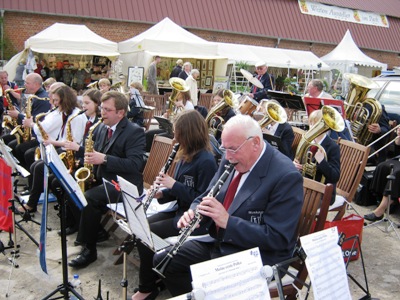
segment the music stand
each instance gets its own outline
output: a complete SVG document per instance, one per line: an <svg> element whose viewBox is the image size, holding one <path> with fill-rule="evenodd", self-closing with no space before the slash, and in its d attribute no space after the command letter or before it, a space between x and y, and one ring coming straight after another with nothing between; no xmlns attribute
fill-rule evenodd
<svg viewBox="0 0 400 300"><path fill-rule="evenodd" d="M60 183L64 190L63 199L60 205L61 240L62 260L62 268L63 280L62 284L58 285L56 289L42 299L49 299L58 292L63 296L57 297L52 299L69 299L69 293L73 294L78 298L76 299L85 300L71 285L68 281L67 251L66 226L66 201L67 193L80 209L88 204L87 203L77 183L69 173L65 166L59 157L53 145L48 145L46 148L47 163Z"/></svg>
<svg viewBox="0 0 400 300"><path fill-rule="evenodd" d="M159 124L160 128L165 130L169 136L174 136L173 130L173 126L171 121L166 118L157 116L154 116L154 117L157 121Z"/></svg>
<svg viewBox="0 0 400 300"><path fill-rule="evenodd" d="M265 133L263 133L263 137L269 144L282 153L284 153L283 149L283 145L282 140L280 137Z"/></svg>
<svg viewBox="0 0 400 300"><path fill-rule="evenodd" d="M268 96L272 99L276 100L280 103L283 108L288 108L288 109L305 111L305 105L304 105L302 97L298 95L282 92L278 91L268 90L267 92L267 96Z"/></svg>

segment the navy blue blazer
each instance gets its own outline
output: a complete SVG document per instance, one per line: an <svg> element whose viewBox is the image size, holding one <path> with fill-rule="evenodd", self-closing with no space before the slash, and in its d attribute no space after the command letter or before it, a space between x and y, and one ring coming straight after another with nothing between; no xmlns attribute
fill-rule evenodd
<svg viewBox="0 0 400 300"><path fill-rule="evenodd" d="M264 264L272 265L285 260L291 258L296 241L296 230L303 203L303 178L293 164L291 160L265 142L266 148L265 152L251 172L236 195L228 211L230 215L226 229L220 229L216 231L215 223L209 219L203 226L209 226L209 234L218 240L219 247L222 255L227 255L255 247L259 247ZM194 210L225 170L224 165L228 163L224 157L219 168L206 192L195 200L190 207ZM222 203L234 172L227 179L216 198Z"/></svg>
<svg viewBox="0 0 400 300"><path fill-rule="evenodd" d="M136 124L132 123L125 116L118 124L114 133L109 141L105 142L107 138L107 126L101 124L96 128L94 139L95 140L94 149L99 152L103 153L107 155L107 164L97 165L94 166L94 174L96 174L96 179L101 182L103 177L108 180L117 180L116 176L118 175L137 186L139 194L142 194L143 190L143 177L141 171L144 163L145 137L144 130Z"/></svg>
<svg viewBox="0 0 400 300"><path fill-rule="evenodd" d="M257 87L256 92L252 94L254 94L254 101L255 99L258 103L259 102L263 99L267 99L267 91L269 90L273 90L273 87L275 80L273 76L266 72L261 78L260 81L263 85L264 86L262 89ZM251 88L251 91L253 91L253 88ZM272 85L271 83L272 81Z"/></svg>
<svg viewBox="0 0 400 300"><path fill-rule="evenodd" d="M33 98L31 104L31 112L33 119L35 118L37 114L46 112L50 110L51 106L50 101L46 100L39 100L35 98ZM36 96L40 98L44 98L48 97L48 93L45 90L45 89L41 87L35 94ZM24 113L23 115L21 112L18 116L18 124L22 125L22 121L25 117Z"/></svg>
<svg viewBox="0 0 400 300"><path fill-rule="evenodd" d="M294 139L294 133L292 127L289 123L286 122L282 124L279 124L275 132L274 136L280 137L282 142L282 147L281 152L292 160L294 159L294 155L292 152L292 146Z"/></svg>
<svg viewBox="0 0 400 300"><path fill-rule="evenodd" d="M179 219L183 214L184 212L188 210L193 200L204 192L207 188L217 169L217 166L213 153L203 150L196 154L191 162L187 162L179 161L176 167L174 176L173 177L176 181L172 188L162 190L163 194L162 198L158 199L158 202L162 204L175 200L178 202L178 208L176 216L174 218L174 226L176 226Z"/></svg>

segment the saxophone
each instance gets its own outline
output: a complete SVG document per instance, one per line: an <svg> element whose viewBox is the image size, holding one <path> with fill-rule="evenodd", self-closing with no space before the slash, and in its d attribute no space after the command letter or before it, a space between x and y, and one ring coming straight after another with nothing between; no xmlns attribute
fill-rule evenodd
<svg viewBox="0 0 400 300"><path fill-rule="evenodd" d="M7 107L7 110L15 110L15 108L12 103L12 101L9 94L12 91L22 91L26 89L24 88L19 88L17 89L7 89L4 91L5 97L5 101L4 106ZM7 128L11 131L16 127L18 126L17 119L12 118L9 116L4 114L2 126L3 128ZM20 136L16 136L17 140L19 140Z"/></svg>
<svg viewBox="0 0 400 300"><path fill-rule="evenodd" d="M167 160L166 164L163 167L160 172L165 173L163 174L167 173L174 159L179 148L179 143L176 143L173 148L171 153ZM146 212L151 202L158 190L159 189L155 183L153 183L153 185L152 189L148 191L147 196L144 202L143 203L143 208L145 212Z"/></svg>
<svg viewBox="0 0 400 300"><path fill-rule="evenodd" d="M174 244L167 254L163 259L157 266L153 268L153 272L154 271L163 278L165 278L164 273L168 265L172 258L176 255L180 248L186 240L197 227L200 223L203 217L196 208L195 214L189 225L181 229L180 234L178 237L178 241ZM222 186L228 178L234 167L233 163L225 165L225 170L216 183L211 189L206 197L215 197L219 192Z"/></svg>
<svg viewBox="0 0 400 300"><path fill-rule="evenodd" d="M83 193L85 189L86 182L89 187L94 181L93 166L93 164L84 163L84 167L79 168L75 173L75 178L77 181ZM102 119L100 117L99 121L90 127L87 137L85 141L85 153L92 152L93 152L94 148L93 133L97 126L101 124L102 123Z"/></svg>
<svg viewBox="0 0 400 300"><path fill-rule="evenodd" d="M35 119L36 125L37 125L43 141L48 139L48 135L46 131L44 129L40 121L40 119L46 116L58 108L59 107L55 107L49 111L44 113L40 113L36 115ZM37 147L35 151L35 160L39 160L41 157L40 147Z"/></svg>
<svg viewBox="0 0 400 300"><path fill-rule="evenodd" d="M70 175L75 170L76 166L75 158L73 150L66 150L66 151L62 153L59 155L61 159L66 165ZM72 120L78 116L86 112L86 110L83 110L78 113L74 115L67 121L66 128L66 140L70 142L74 141L73 140L71 125Z"/></svg>

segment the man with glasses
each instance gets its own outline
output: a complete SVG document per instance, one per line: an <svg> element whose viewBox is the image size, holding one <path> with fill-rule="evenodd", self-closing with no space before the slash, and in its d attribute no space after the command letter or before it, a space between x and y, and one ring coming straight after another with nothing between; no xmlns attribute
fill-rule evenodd
<svg viewBox="0 0 400 300"><path fill-rule="evenodd" d="M193 218L195 209L205 218L200 226L207 226L211 238L207 241L199 241L193 240L187 241L183 244L166 269L165 274L165 284L173 296L191 292L191 284L190 265L227 255L255 247L259 247L262 258L264 264L272 265L285 260L291 258L296 240L296 229L303 202L303 178L293 165L291 160L263 140L261 128L255 120L246 115L238 115L233 117L225 124L222 134L222 144L220 149L225 153L218 170L205 193L194 200L190 209L178 220L178 227L182 228L187 226ZM225 164L234 164L234 170L222 186L219 193L216 197L209 197L208 193L218 180L225 169ZM169 251L165 251L156 255L153 262L156 266Z"/></svg>
<svg viewBox="0 0 400 300"><path fill-rule="evenodd" d="M259 102L263 99L267 99L267 91L270 90L274 90L275 80L273 76L271 74L267 73L268 68L267 64L263 61L262 61L255 63L256 71L257 75L255 77L263 84L263 88L259 88L254 85L252 86L250 95L249 96L258 102Z"/></svg>
<svg viewBox="0 0 400 300"><path fill-rule="evenodd" d="M94 134L94 151L85 153L84 163L94 165L93 172L98 185L84 192L88 205L82 209L79 229L77 237L76 244L81 244L83 248L80 254L73 260L69 262L69 266L76 268L81 268L86 266L93 262L97 259L96 243L108 239L108 233L101 227L100 223L102 215L107 211L108 198L113 202L119 201L119 192L111 186L107 186L107 194L105 188L102 182L102 178L111 181L117 181L117 174L136 186L140 195L143 191L143 179L142 172L145 143L145 137L143 129L136 124L129 121L126 116L128 108L128 100L124 94L114 91L104 93L101 99L101 116L104 123L98 126Z"/></svg>

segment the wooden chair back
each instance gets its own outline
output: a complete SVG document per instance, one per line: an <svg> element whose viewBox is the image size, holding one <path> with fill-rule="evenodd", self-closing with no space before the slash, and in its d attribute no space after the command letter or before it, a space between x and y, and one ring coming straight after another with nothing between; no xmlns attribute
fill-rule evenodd
<svg viewBox="0 0 400 300"><path fill-rule="evenodd" d="M298 145L303 135L306 131L298 127L292 126L292 127L294 134L294 139L292 143L292 151L293 155L295 155L297 148Z"/></svg>
<svg viewBox="0 0 400 300"><path fill-rule="evenodd" d="M340 158L341 168L340 177L336 187L337 195L343 196L348 202L351 202L355 196L358 187L363 175L365 167L367 163L370 148L368 147L348 140L340 139L338 143L340 148ZM346 201L343 205L333 209L330 211L336 211L338 212L334 219L335 220L340 220L344 215L346 207Z"/></svg>
<svg viewBox="0 0 400 300"><path fill-rule="evenodd" d="M146 109L143 111L143 115L144 121L143 121L146 132L147 131L149 130L152 120L154 116L155 107L151 106L147 106L151 109Z"/></svg>
<svg viewBox="0 0 400 300"><path fill-rule="evenodd" d="M159 173L166 162L172 150L173 145L172 143L172 139L166 137L155 135L149 154L149 157L146 163L143 173L144 185L146 189L151 185L152 185L156 177ZM169 174L174 174L170 172L172 168L170 168Z"/></svg>
<svg viewBox="0 0 400 300"><path fill-rule="evenodd" d="M305 235L322 230L324 226L327 217L329 206L333 191L333 187L331 184L325 185L308 178L304 178L303 187L303 199L304 199L301 213L297 228L298 238ZM297 270L296 279L292 280L288 283L283 285L282 289L286 299L296 299L297 289L291 284L293 283L298 289L302 289L304 283L308 275L308 271L304 262L300 260L296 260L290 264L290 268ZM274 286L269 288L271 298L277 297L279 296L278 289Z"/></svg>
<svg viewBox="0 0 400 300"><path fill-rule="evenodd" d="M198 103L199 106L203 106L207 108L208 112L209 111L212 105L212 100L214 96L213 94L209 93L201 93L200 96Z"/></svg>
<svg viewBox="0 0 400 300"><path fill-rule="evenodd" d="M144 101L146 105L150 105L155 106L154 116L161 116L165 113L166 109L166 104L164 95L162 95L148 94L144 96ZM154 104L148 104L146 103L156 103Z"/></svg>

